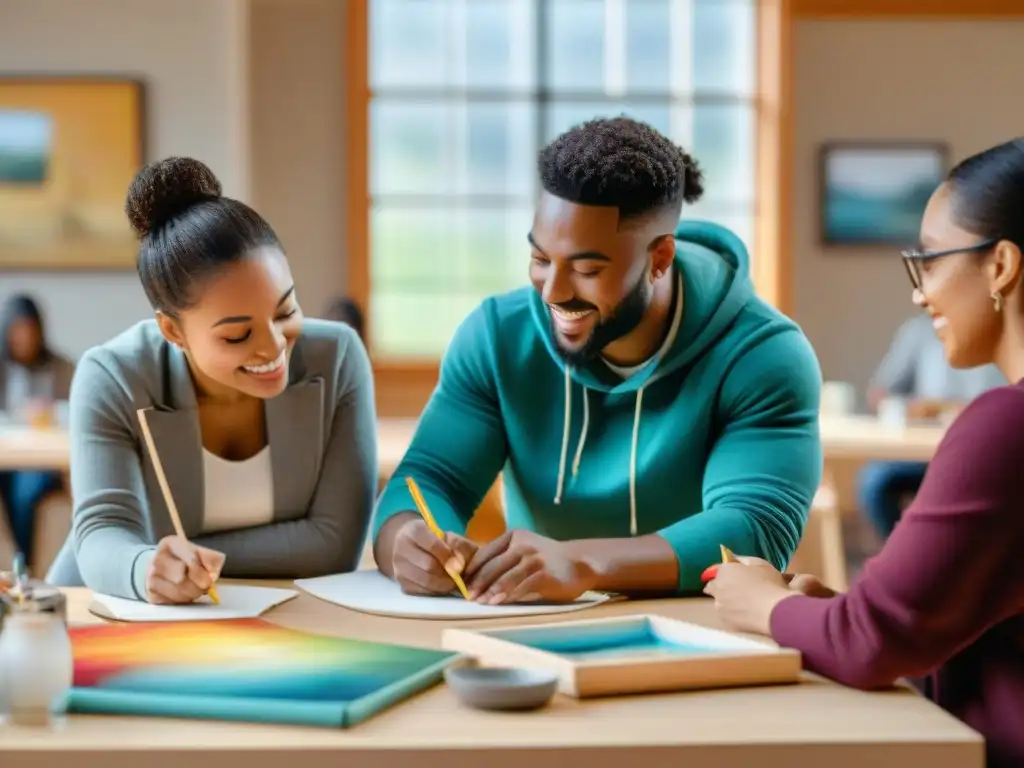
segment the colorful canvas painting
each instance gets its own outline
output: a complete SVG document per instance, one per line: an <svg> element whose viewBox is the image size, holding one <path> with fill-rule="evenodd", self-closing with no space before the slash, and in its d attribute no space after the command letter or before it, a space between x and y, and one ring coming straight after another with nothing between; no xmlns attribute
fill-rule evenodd
<svg viewBox="0 0 1024 768"><path fill-rule="evenodd" d="M138 246L123 210L128 186L144 160L143 88L138 82L111 79L27 77L0 77L0 268L55 269L133 268Z"/></svg>
<svg viewBox="0 0 1024 768"><path fill-rule="evenodd" d="M140 715L349 727L441 681L444 667L459 654L448 652L319 635L283 628L260 619L171 623L112 624L71 628L74 657L74 685L67 705L70 712Z"/></svg>

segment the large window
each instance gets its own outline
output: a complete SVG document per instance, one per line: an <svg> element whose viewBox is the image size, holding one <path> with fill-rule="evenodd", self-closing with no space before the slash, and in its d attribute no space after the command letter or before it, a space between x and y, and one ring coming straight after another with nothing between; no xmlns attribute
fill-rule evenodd
<svg viewBox="0 0 1024 768"><path fill-rule="evenodd" d="M684 210L685 217L711 219L730 227L751 247L756 216L754 147L756 130L755 55L756 0L369 0L369 311L374 355L379 359L438 359L458 323L486 296L526 284L529 252L526 243L536 191L536 154L543 144L573 125L593 117L626 114L648 122L684 146L704 166L707 192L701 204Z"/></svg>

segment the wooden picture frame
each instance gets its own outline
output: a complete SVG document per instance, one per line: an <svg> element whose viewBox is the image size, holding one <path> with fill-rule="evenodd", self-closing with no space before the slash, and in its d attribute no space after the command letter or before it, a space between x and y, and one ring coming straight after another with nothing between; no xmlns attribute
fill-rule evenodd
<svg viewBox="0 0 1024 768"><path fill-rule="evenodd" d="M938 141L875 140L871 141L834 141L821 144L818 160L820 242L830 246L879 246L909 247L917 242L920 223L928 199L945 178L949 163L949 149L945 143Z"/></svg>
<svg viewBox="0 0 1024 768"><path fill-rule="evenodd" d="M800 652L741 636L659 616L644 614L611 618L481 629L445 629L441 643L446 650L458 651L484 665L541 668L555 673L559 677L558 691L576 698L717 688L797 683L801 677L802 660Z"/></svg>
<svg viewBox="0 0 1024 768"><path fill-rule="evenodd" d="M0 211L0 270L127 270L135 267L138 243L124 212L124 201L131 181L144 162L146 154L145 85L138 79L98 76L0 75Z"/></svg>

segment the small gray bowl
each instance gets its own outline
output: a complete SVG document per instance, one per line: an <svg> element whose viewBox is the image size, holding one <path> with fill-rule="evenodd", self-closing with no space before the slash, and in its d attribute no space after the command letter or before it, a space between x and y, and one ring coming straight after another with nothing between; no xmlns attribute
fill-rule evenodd
<svg viewBox="0 0 1024 768"><path fill-rule="evenodd" d="M445 680L460 701L469 706L480 709L504 711L522 711L538 709L549 703L558 687L558 679L555 673L541 669L465 666L446 667L444 674Z"/></svg>

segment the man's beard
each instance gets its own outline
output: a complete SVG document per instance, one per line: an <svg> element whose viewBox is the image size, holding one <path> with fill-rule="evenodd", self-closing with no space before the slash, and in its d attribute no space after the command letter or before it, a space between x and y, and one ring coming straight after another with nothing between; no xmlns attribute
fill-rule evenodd
<svg viewBox="0 0 1024 768"><path fill-rule="evenodd" d="M563 360L571 367L577 367L587 364L597 357L606 346L633 331L643 319L649 306L653 293L652 287L646 278L646 274L641 274L636 284L617 306L613 310L610 316L597 324L584 344L577 349L566 349L562 345L552 319L552 329L556 347ZM569 302L558 306L568 311L577 311L597 308L590 304Z"/></svg>

